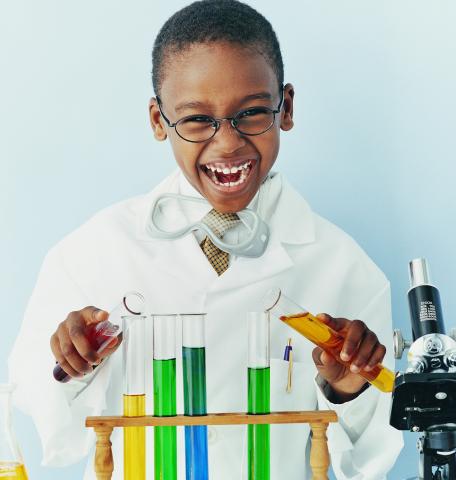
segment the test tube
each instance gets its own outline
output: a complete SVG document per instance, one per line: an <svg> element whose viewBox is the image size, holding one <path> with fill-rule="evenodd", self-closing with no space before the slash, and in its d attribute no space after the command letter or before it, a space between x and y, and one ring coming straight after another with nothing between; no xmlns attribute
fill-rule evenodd
<svg viewBox="0 0 456 480"><path fill-rule="evenodd" d="M184 408L184 414L190 416L207 415L206 388L205 343L205 314L181 314L182 324L182 346L183 368ZM185 435L186 475L186 480L208 480L208 457L207 434L207 426L185 426Z"/></svg>
<svg viewBox="0 0 456 480"><path fill-rule="evenodd" d="M122 316L123 326L123 377L124 381L123 414L127 417L137 417L145 415L145 364L145 316L138 315ZM146 449L145 427L124 427L124 480L146 480L146 459L145 455Z"/></svg>
<svg viewBox="0 0 456 480"><path fill-rule="evenodd" d="M270 413L270 353L269 314L265 312L249 312L248 317L248 414L265 414ZM270 480L270 425L262 424L260 425L248 425L248 480Z"/></svg>
<svg viewBox="0 0 456 480"><path fill-rule="evenodd" d="M176 315L153 315L153 366L154 408L154 416L172 416L176 415ZM175 426L155 426L154 431L154 458L155 480L177 480L177 434Z"/></svg>
<svg viewBox="0 0 456 480"><path fill-rule="evenodd" d="M145 298L138 292L132 291L126 293L123 297L121 302L113 309L110 312L107 320L87 326L85 335L92 347L98 353L102 353L110 344L114 337L119 337L122 332L122 322L121 317L124 315L142 315L145 307ZM53 370L53 375L56 380L62 383L67 383L72 377L66 373L57 362Z"/></svg>
<svg viewBox="0 0 456 480"><path fill-rule="evenodd" d="M335 331L305 309L295 303L290 299L278 288L274 288L269 291L264 299L264 306L266 311L300 333L316 345L320 347L332 356L338 362L346 367L350 367L350 361L341 360L340 353L344 343L345 337L343 333ZM384 392L391 392L393 389L395 376L393 372L381 364L379 364L369 371L361 370L358 374L380 390Z"/></svg>

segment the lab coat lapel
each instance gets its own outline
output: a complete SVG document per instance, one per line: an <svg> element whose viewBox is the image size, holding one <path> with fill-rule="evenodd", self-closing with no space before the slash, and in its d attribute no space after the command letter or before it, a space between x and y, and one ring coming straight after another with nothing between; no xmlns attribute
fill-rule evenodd
<svg viewBox="0 0 456 480"><path fill-rule="evenodd" d="M183 283L191 287L192 291L206 291L208 287L218 276L202 251L194 235L190 234L174 240L162 240L150 237L147 228L150 216L150 209L156 198L163 193L179 193L179 177L180 173L178 169L150 193L144 196L138 208L137 215L138 220L137 227L137 238L141 241L153 245L150 251L153 256L153 268L165 275L176 279L178 283Z"/></svg>
<svg viewBox="0 0 456 480"><path fill-rule="evenodd" d="M138 234L143 241L153 241L156 251L154 268L191 286L192 290L201 291L222 291L241 287L276 275L293 267L294 263L287 250L292 245L312 243L315 237L312 211L303 198L278 174L274 174L274 181L280 192L277 199L269 190L264 199L264 218L269 225L271 237L265 253L260 258L237 258L223 274L219 277L210 264L201 249L193 234L174 240L159 240L150 238L144 223L148 221L148 210L154 198L163 192L178 192L179 171L176 171L150 194L145 196L139 217Z"/></svg>
<svg viewBox="0 0 456 480"><path fill-rule="evenodd" d="M273 181L281 183L280 195L278 199L273 195L265 199L266 203L263 208L266 213L264 217L270 227L270 242L265 252L260 258L237 258L228 269L212 287L213 291L227 290L240 287L272 277L294 267L294 261L287 251L294 246L313 243L315 239L313 213L307 203L279 174L275 174Z"/></svg>
<svg viewBox="0 0 456 480"><path fill-rule="evenodd" d="M175 278L180 282L187 284L190 289L194 291L207 291L209 285L219 278L217 274L208 261L200 247L194 235L189 235L175 240L161 240L157 246L158 253L153 266L164 274Z"/></svg>
<svg viewBox="0 0 456 480"><path fill-rule="evenodd" d="M277 244L268 248L264 254L258 258L237 258L223 274L219 277L219 281L213 284L211 290L215 292L239 288L274 276L292 267L293 263L286 250L279 242Z"/></svg>

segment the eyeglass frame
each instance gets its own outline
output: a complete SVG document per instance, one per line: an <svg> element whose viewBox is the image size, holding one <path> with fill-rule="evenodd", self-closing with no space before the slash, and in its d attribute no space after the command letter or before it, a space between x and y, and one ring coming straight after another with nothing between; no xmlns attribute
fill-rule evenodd
<svg viewBox="0 0 456 480"><path fill-rule="evenodd" d="M252 107L238 111L234 116L230 117L215 118L209 115L197 114L189 115L181 118L172 124L168 118L167 118L162 109L162 102L158 95L156 97L158 107L161 115L170 128L174 128L178 136L185 141L192 143L203 143L212 139L216 134L220 128L222 121L229 120L231 125L236 131L242 135L253 136L262 135L272 128L275 122L275 115L280 112L282 108L284 100L284 85L282 84L280 88L281 96L279 104L276 110L266 107L260 106L270 111L273 115L272 121L269 127L260 133L251 134L240 131L234 123L239 116L241 114L256 107ZM207 117L213 120L215 122L210 126L215 127L213 134L208 138L204 140L189 140L180 135L176 127L182 121L192 117L198 117L196 116Z"/></svg>

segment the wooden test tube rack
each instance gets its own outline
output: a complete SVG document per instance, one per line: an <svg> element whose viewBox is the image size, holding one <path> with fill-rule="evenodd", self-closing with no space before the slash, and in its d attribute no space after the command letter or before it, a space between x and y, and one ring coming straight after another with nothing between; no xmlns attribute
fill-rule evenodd
<svg viewBox="0 0 456 480"><path fill-rule="evenodd" d="M337 414L333 411L303 411L275 412L268 414L224 413L209 414L202 416L189 416L179 415L168 417L147 416L139 417L109 416L86 417L86 427L94 428L97 437L94 467L98 480L111 480L114 467L110 438L113 428L118 427L182 426L213 425L277 424L309 423L312 433L312 439L310 455L310 464L314 480L328 480L327 474L330 462L327 442L326 431L329 423L337 422Z"/></svg>

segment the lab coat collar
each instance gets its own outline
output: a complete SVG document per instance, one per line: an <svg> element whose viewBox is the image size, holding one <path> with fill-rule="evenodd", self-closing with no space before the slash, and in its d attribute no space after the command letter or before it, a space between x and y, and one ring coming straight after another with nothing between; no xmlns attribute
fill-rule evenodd
<svg viewBox="0 0 456 480"><path fill-rule="evenodd" d="M311 243L315 240L315 231L313 213L309 205L299 193L284 179L280 173L272 172L269 179L262 185L261 190L248 207L255 209L271 228L271 240L279 241L284 244L297 245ZM143 197L139 205L137 220L137 237L143 241L157 241L147 234L147 224L151 206L156 197L164 193L181 193L187 195L202 197L185 178L180 169L176 169L173 173L162 182L151 192Z"/></svg>
<svg viewBox="0 0 456 480"><path fill-rule="evenodd" d="M166 192L180 193L179 184L182 180L180 171L176 171L149 194L145 196L141 210L138 235L141 241L157 243L157 256L154 264L157 269L190 285L197 291L210 293L238 288L276 275L294 266L294 262L288 253L286 245L300 245L313 242L315 238L313 214L305 200L276 172L263 186L258 199L258 212L269 225L271 234L268 246L264 254L258 258L248 258L238 257L224 274L219 277L210 265L193 234L174 240L160 240L152 238L147 234L147 222L151 204L158 195ZM173 258L173 268L170 269L169 258Z"/></svg>

